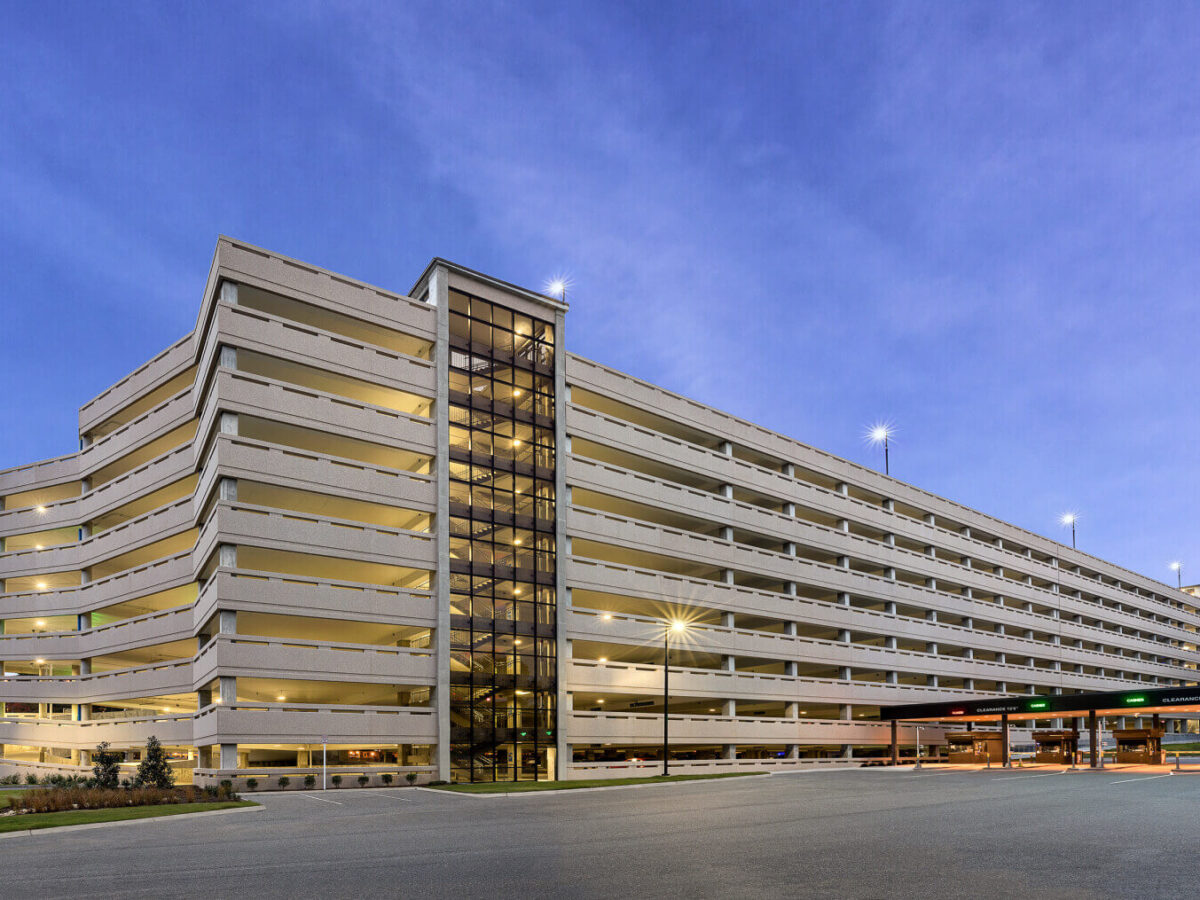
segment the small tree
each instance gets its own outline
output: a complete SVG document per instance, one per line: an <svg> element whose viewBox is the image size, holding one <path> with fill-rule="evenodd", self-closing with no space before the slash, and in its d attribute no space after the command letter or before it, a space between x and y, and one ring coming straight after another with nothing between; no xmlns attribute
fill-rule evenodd
<svg viewBox="0 0 1200 900"><path fill-rule="evenodd" d="M304 779L304 783L305 787L310 789L314 787L315 785L316 778L314 774L307 774Z"/></svg>
<svg viewBox="0 0 1200 900"><path fill-rule="evenodd" d="M290 783L290 778L287 776L280 776L278 779L278 785L280 789L286 789Z"/></svg>
<svg viewBox="0 0 1200 900"><path fill-rule="evenodd" d="M364 787L368 784L369 780L369 776L365 774L358 776L357 780L360 787Z"/></svg>
<svg viewBox="0 0 1200 900"><path fill-rule="evenodd" d="M335 788L339 788L342 782L342 777L339 773L332 776L331 780Z"/></svg>
<svg viewBox="0 0 1200 900"><path fill-rule="evenodd" d="M93 754L93 772L96 783L96 787L104 789L114 789L118 787L120 776L120 755L110 750L110 743L106 741L99 744Z"/></svg>
<svg viewBox="0 0 1200 900"><path fill-rule="evenodd" d="M414 784L418 777L418 773L411 771L405 774L405 778L410 786Z"/></svg>
<svg viewBox="0 0 1200 900"><path fill-rule="evenodd" d="M252 791L256 790L258 786L258 780L252 777L246 780L247 788Z"/></svg>
<svg viewBox="0 0 1200 900"><path fill-rule="evenodd" d="M148 739L145 752L138 768L134 784L139 787L144 786L170 790L174 785L174 776L167 759L166 754L156 736L151 735Z"/></svg>
<svg viewBox="0 0 1200 900"><path fill-rule="evenodd" d="M382 773L381 778L382 782L386 785L391 785L393 781L393 773Z"/></svg>

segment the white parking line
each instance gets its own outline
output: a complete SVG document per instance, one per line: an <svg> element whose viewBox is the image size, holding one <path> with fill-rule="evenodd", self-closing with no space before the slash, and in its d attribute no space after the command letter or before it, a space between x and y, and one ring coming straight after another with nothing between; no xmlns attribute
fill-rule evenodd
<svg viewBox="0 0 1200 900"><path fill-rule="evenodd" d="M1155 776L1149 776L1131 779L1125 779L1120 781L1110 782L1110 784L1119 784L1139 781L1152 780L1165 777L1171 777L1172 772L1167 774Z"/></svg>
<svg viewBox="0 0 1200 900"><path fill-rule="evenodd" d="M1046 772L1048 773L1043 773L1031 775L1007 776L1000 777L996 780L1009 780L1030 778L1045 777L1056 774L1061 774L1054 772Z"/></svg>
<svg viewBox="0 0 1200 900"><path fill-rule="evenodd" d="M336 805L344 805L338 801L335 801L320 797L313 796L305 793L297 793L293 795L309 800L328 803Z"/></svg>
<svg viewBox="0 0 1200 900"><path fill-rule="evenodd" d="M413 802L412 798L396 796L396 795L384 792L372 792L373 797L374 796L384 797L401 802Z"/></svg>

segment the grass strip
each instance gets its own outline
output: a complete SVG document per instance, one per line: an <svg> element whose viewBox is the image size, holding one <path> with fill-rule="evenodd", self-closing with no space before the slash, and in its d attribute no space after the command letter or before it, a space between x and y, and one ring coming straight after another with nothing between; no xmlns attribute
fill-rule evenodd
<svg viewBox="0 0 1200 900"><path fill-rule="evenodd" d="M186 803L84 810L76 810L47 813L34 813L0 818L0 833L14 831L35 830L47 828L168 816L259 805L249 801L222 801L209 803Z"/></svg>
<svg viewBox="0 0 1200 900"><path fill-rule="evenodd" d="M570 781L506 782L439 785L432 788L452 792L480 794L568 790L590 788L720 779L760 774L753 772L734 772L728 773L660 776L578 780Z"/></svg>

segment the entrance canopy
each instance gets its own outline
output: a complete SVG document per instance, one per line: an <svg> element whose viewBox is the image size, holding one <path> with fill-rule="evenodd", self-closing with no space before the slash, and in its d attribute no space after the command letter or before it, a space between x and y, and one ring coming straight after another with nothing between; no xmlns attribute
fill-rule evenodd
<svg viewBox="0 0 1200 900"><path fill-rule="evenodd" d="M1190 718L1200 718L1200 685L1178 688L1161 688L1063 695L1036 695L902 705L882 708L879 717L886 721L941 721L956 720L978 722L999 721L1003 718L1009 721L1080 717L1094 713L1097 717L1157 714Z"/></svg>

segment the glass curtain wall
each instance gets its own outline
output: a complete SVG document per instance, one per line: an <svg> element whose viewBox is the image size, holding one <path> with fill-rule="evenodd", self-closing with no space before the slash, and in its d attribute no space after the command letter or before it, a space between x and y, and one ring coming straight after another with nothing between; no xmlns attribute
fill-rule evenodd
<svg viewBox="0 0 1200 900"><path fill-rule="evenodd" d="M547 749L555 747L556 724L555 467L554 326L482 299L450 290L449 404L450 458L451 769L453 781L535 780L549 778Z"/></svg>

